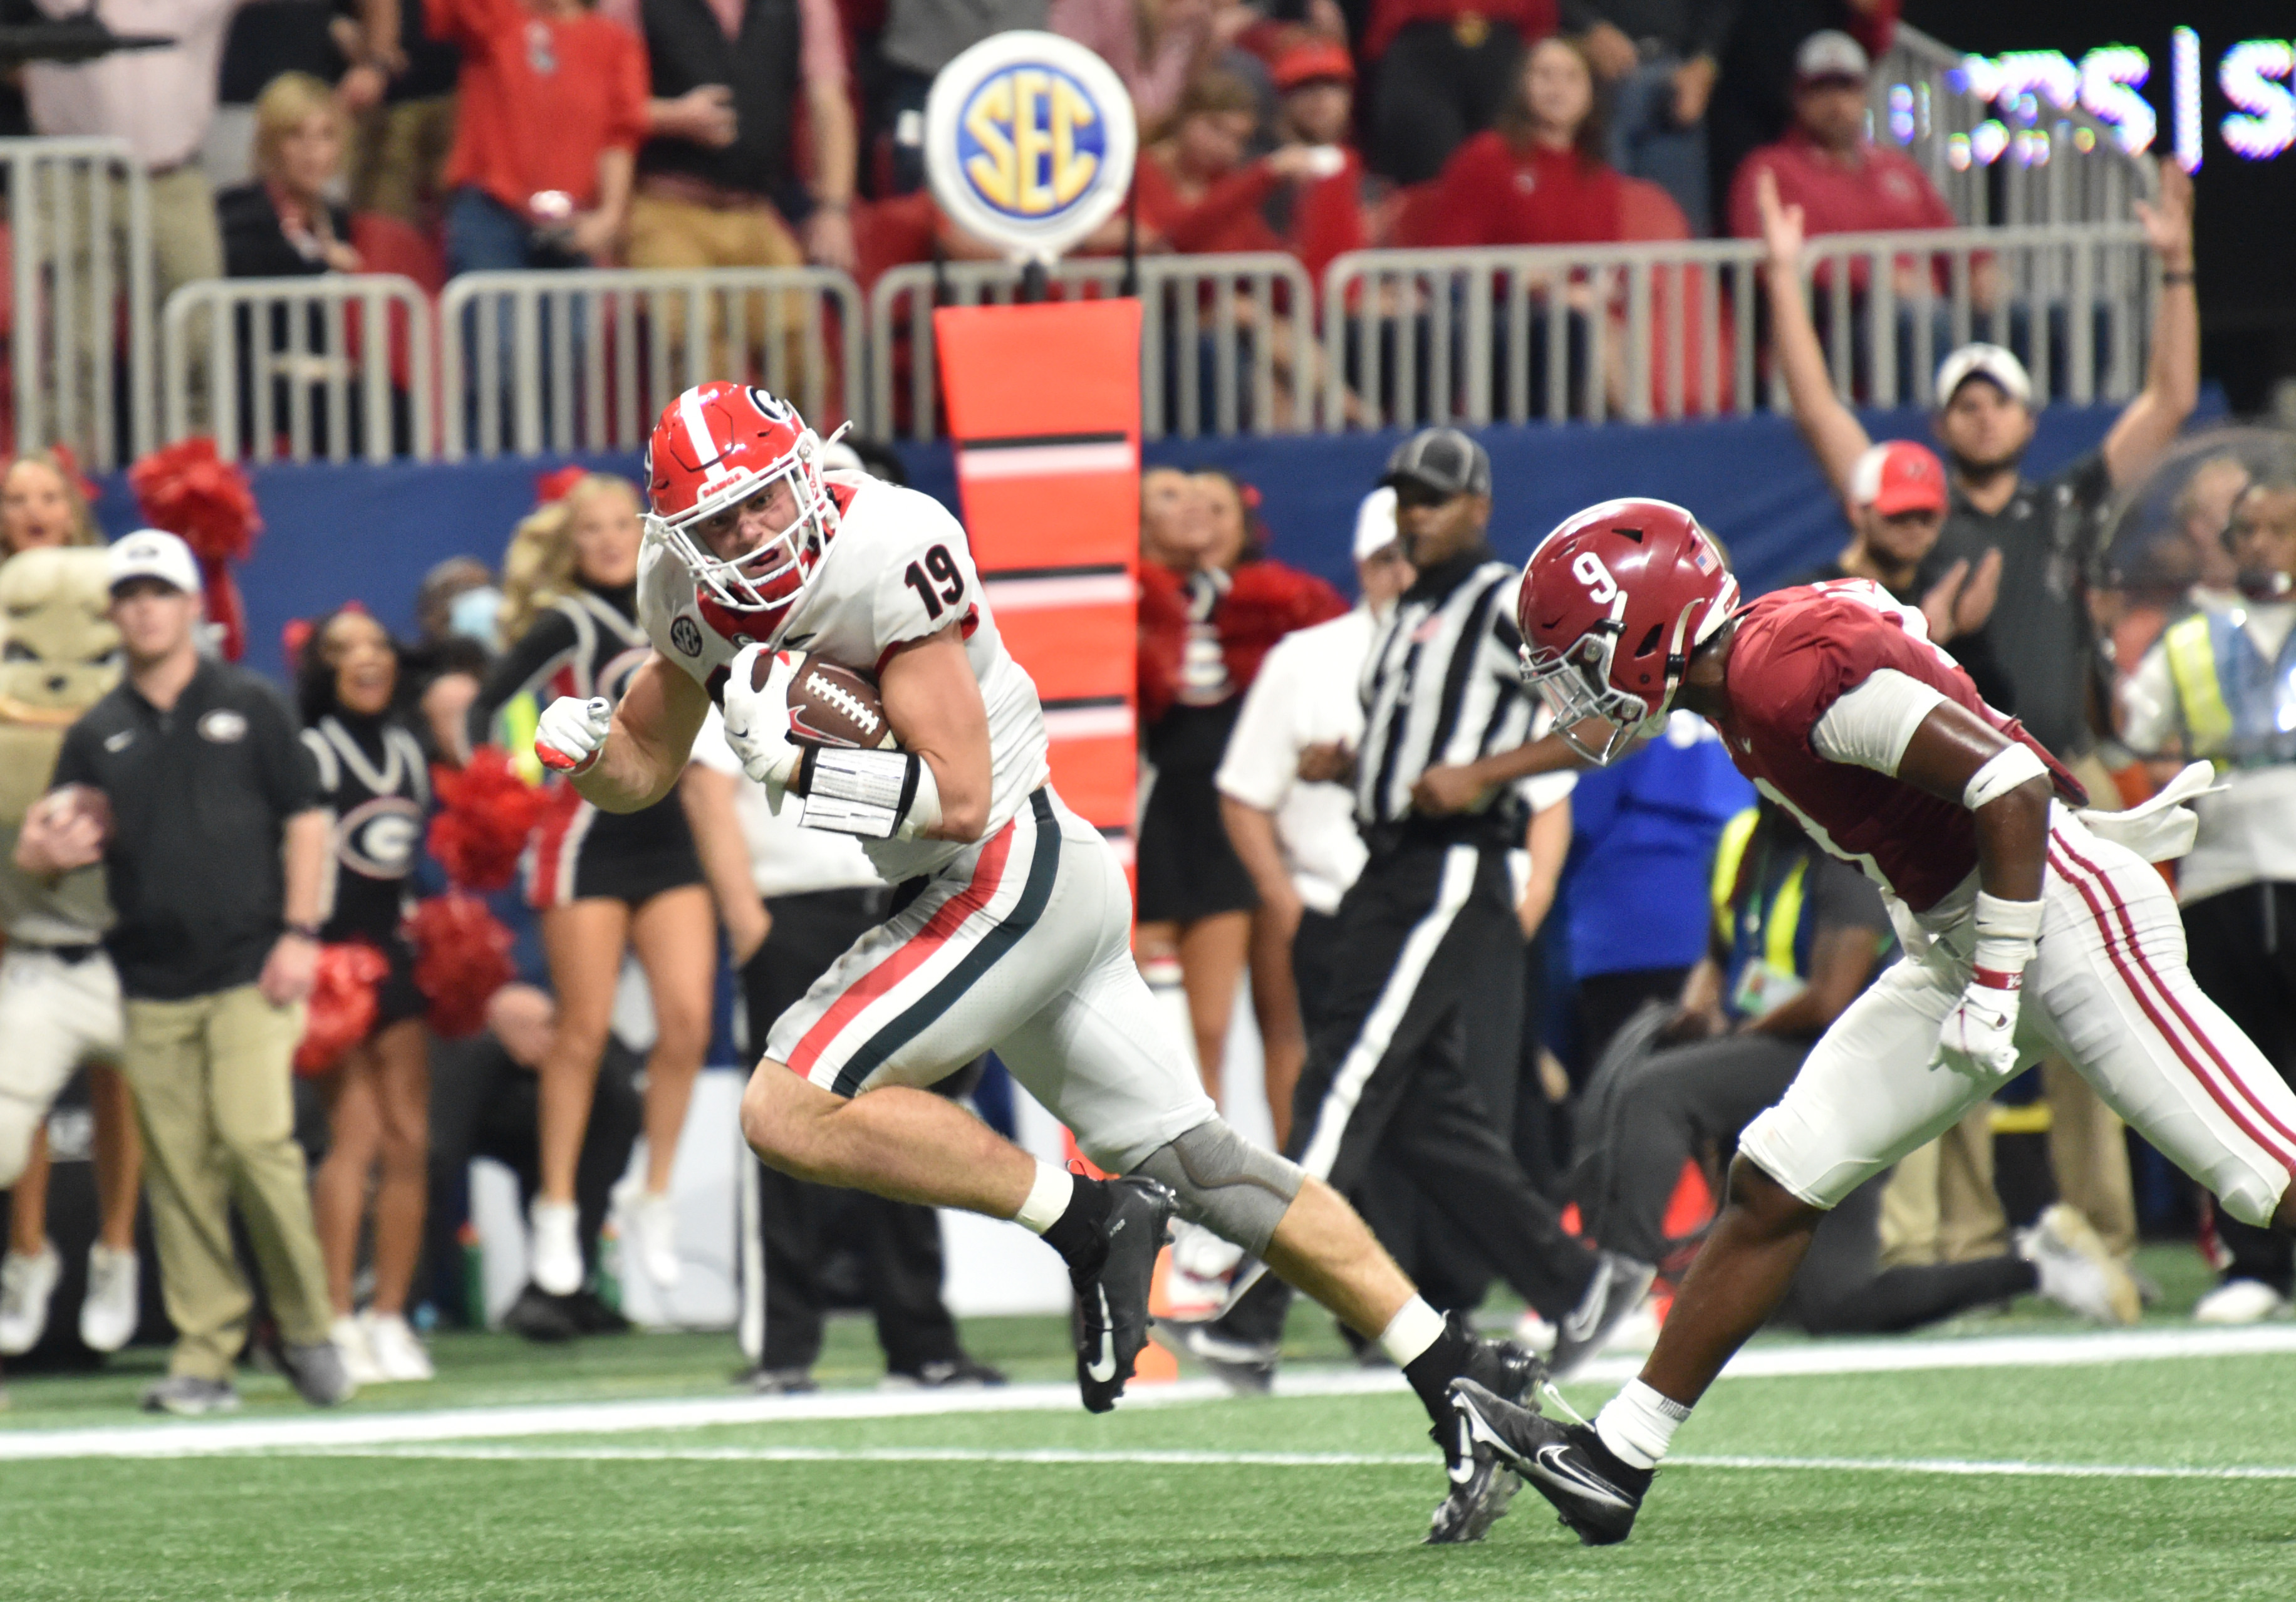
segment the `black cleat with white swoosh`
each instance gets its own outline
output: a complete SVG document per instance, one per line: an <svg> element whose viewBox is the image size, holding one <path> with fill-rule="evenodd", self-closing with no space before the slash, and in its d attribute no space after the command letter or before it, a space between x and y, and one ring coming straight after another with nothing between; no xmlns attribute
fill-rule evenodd
<svg viewBox="0 0 2296 1602"><path fill-rule="evenodd" d="M1108 1181L1111 1206L1103 1231L1104 1249L1092 1267L1070 1269L1075 1300L1072 1323L1080 1396L1086 1409L1099 1414L1111 1410L1133 1372L1136 1360L1148 1336L1150 1296L1157 1255L1169 1237L1169 1222L1177 1204L1173 1191L1152 1179L1129 1176Z"/></svg>
<svg viewBox="0 0 2296 1602"><path fill-rule="evenodd" d="M1462 1379L1452 1385L1454 1429L1471 1455L1476 1474L1488 1467L1507 1470L1541 1493L1556 1509L1562 1521L1588 1546L1614 1544L1628 1538L1655 1471L1636 1469L1620 1460L1604 1445L1591 1425L1563 1425L1497 1396L1472 1380Z"/></svg>

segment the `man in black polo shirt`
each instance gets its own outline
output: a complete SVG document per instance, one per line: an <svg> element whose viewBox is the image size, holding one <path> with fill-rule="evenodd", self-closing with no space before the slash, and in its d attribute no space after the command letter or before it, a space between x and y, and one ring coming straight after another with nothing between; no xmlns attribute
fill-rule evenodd
<svg viewBox="0 0 2296 1602"><path fill-rule="evenodd" d="M168 1377L145 1393L146 1409L199 1415L236 1406L232 1368L245 1342L252 1297L234 1255L226 1202L237 1199L283 1337L283 1362L299 1392L317 1406L346 1401L353 1390L328 1334L332 1313L311 1219L304 1160L293 1139L290 1065L314 976L332 828L287 705L262 679L200 655L201 579L189 549L173 535L142 530L111 547L111 611L127 656L127 678L72 727L58 759L53 793L26 818L15 859L23 871L45 877L103 860L118 920L106 941L127 998L127 1040L123 1066L136 1097L166 1306L179 1335Z"/></svg>

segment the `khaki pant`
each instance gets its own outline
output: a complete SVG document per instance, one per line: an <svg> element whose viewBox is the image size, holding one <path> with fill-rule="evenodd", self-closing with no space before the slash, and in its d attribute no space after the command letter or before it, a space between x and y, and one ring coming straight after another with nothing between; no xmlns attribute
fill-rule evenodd
<svg viewBox="0 0 2296 1602"><path fill-rule="evenodd" d="M351 210L381 213L421 228L434 225L445 205L444 168L454 140L456 99L449 95L375 105L353 124L347 168Z"/></svg>
<svg viewBox="0 0 2296 1602"><path fill-rule="evenodd" d="M124 1070L134 1091L146 1149L145 1175L166 1308L179 1334L169 1371L211 1380L227 1380L246 1337L252 1298L233 1252L228 1208L235 1202L246 1226L275 1316L288 1343L310 1344L327 1340L332 1311L312 1220L304 1159L292 1137L291 1059L305 1024L303 1007L274 1008L251 984L178 1002L129 1000Z"/></svg>
<svg viewBox="0 0 2296 1602"><path fill-rule="evenodd" d="M1900 1161L1883 1195L1882 1267L1972 1261L1998 1254L2005 1248L2005 1220L1995 1188L1990 1102L1980 1105L1937 1141ZM2135 1253L2136 1228L2123 1122L2083 1078L2061 1059L2049 1056L2040 1064L2047 1110L2049 1162L2061 1197L2087 1217L2108 1248L2125 1261Z"/></svg>
<svg viewBox="0 0 2296 1602"><path fill-rule="evenodd" d="M805 264L804 250L774 206L761 201L753 206L718 208L642 190L631 201L627 248L627 263L635 268L680 269L799 267ZM752 294L746 297L711 297L707 362L700 370L687 358L685 382L694 383L747 372L753 356L763 366L762 380L775 393L801 399L806 377L803 329L807 297L795 294L775 295ZM659 332L675 353L685 349L685 301L673 296L658 307ZM737 329L740 350L733 349Z"/></svg>
<svg viewBox="0 0 2296 1602"><path fill-rule="evenodd" d="M111 179L105 238L96 239L87 217L74 217L68 239L49 242L68 264L75 325L58 339L57 370L75 375L68 393L60 383L53 397L53 437L89 453L96 445L100 397L111 385L99 382L99 367L117 357L123 366L129 349L123 341L113 349L117 323L111 306L94 307L97 251L102 251L111 295L124 298L128 292L129 185L125 177ZM147 188L152 251L152 351L156 370L162 370L163 310L169 294L185 283L224 276L223 253L213 192L202 168L193 163L149 177ZM205 426L210 321L198 316L187 325L193 426ZM35 308L19 308L20 316Z"/></svg>

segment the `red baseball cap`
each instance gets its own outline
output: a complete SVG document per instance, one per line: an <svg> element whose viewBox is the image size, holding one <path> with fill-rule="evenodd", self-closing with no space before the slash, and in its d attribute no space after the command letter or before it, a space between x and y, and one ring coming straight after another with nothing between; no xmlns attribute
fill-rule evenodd
<svg viewBox="0 0 2296 1602"><path fill-rule="evenodd" d="M1329 41L1313 41L1294 45L1277 56L1271 70L1272 83L1279 92L1288 92L1312 81L1331 79L1352 84L1357 77L1352 61L1345 47Z"/></svg>
<svg viewBox="0 0 2296 1602"><path fill-rule="evenodd" d="M1912 440L1896 440L1872 446L1859 459L1852 474L1851 498L1855 505L1887 516L1916 510L1945 513L1948 501L1944 470L1938 456L1927 448Z"/></svg>

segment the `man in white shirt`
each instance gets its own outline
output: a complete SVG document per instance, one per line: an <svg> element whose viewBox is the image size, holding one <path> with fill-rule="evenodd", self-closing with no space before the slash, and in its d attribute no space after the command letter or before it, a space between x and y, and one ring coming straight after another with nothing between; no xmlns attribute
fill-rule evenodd
<svg viewBox="0 0 2296 1602"><path fill-rule="evenodd" d="M1333 752L1352 751L1361 739L1365 719L1356 686L1376 624L1415 576L1397 538L1394 489L1381 487L1365 498L1359 511L1353 550L1362 599L1350 612L1285 637L1270 651L1246 696L1215 779L1226 830L1258 891L1263 911L1250 957L1254 994L1291 995L1290 1004L1267 1009L1289 1015L1289 1028L1262 1030L1266 1088L1278 1144L1289 1138L1292 1095L1306 1050L1302 998L1292 982L1296 952L1325 952L1340 900L1363 867L1366 853L1354 820L1352 793L1333 764Z"/></svg>
<svg viewBox="0 0 2296 1602"><path fill-rule="evenodd" d="M739 1342L753 1365L747 1381L761 1393L811 1392L831 1297L824 1271L840 1249L857 1253L890 1384L937 1387L1004 1384L1004 1375L965 1354L941 1294L944 1267L939 1217L931 1207L893 1202L865 1192L800 1181L751 1157L740 1192ZM775 816L762 787L744 776L714 713L693 749L705 785L724 786L748 848L750 869L765 910L765 934L738 969L746 1017L745 1049L760 1053L767 1031L862 933L887 918L894 891L873 870L857 837L800 826L793 806ZM950 1094L960 1094L972 1074L944 1081Z"/></svg>
<svg viewBox="0 0 2296 1602"><path fill-rule="evenodd" d="M2222 538L2239 571L2237 594L2169 625L2120 691L2123 739L2140 754L2212 760L2224 788L2195 801L2200 833L2178 867L2178 898L2194 978L2292 1082L2296 1082L2296 477L2266 475L2245 487L2235 499ZM2231 1259L2221 1285L2196 1305L2195 1319L2212 1323L2253 1323L2288 1307L2296 1277L2289 1241L2220 1212L2217 1228Z"/></svg>

